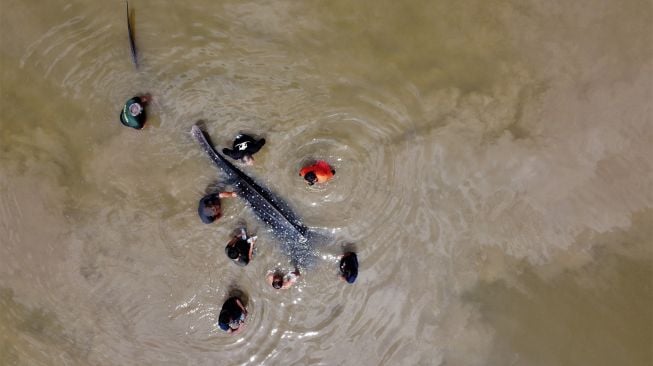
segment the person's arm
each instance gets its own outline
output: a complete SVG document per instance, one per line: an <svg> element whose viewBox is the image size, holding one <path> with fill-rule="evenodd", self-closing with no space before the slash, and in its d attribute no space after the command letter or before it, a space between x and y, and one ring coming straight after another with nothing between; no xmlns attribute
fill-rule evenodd
<svg viewBox="0 0 653 366"><path fill-rule="evenodd" d="M246 309L238 298L236 300L237 305L239 306L243 313L243 314L247 315L247 311Z"/></svg>
<svg viewBox="0 0 653 366"><path fill-rule="evenodd" d="M219 198L230 198L237 197L237 194L234 192L219 192L218 195Z"/></svg>
<svg viewBox="0 0 653 366"><path fill-rule="evenodd" d="M295 268L295 270L287 275L285 279L283 286L282 284L282 289L286 289L290 287L294 284L295 284L298 279L300 275L299 269Z"/></svg>
<svg viewBox="0 0 653 366"><path fill-rule="evenodd" d="M256 238L258 237L254 236L247 240L250 245L248 254L248 258L251 260L253 256L253 252Z"/></svg>
<svg viewBox="0 0 653 366"><path fill-rule="evenodd" d="M266 280L271 287L272 285L274 276L273 273L268 273L268 276L267 274Z"/></svg>
<svg viewBox="0 0 653 366"><path fill-rule="evenodd" d="M237 329L233 330L232 331L232 335L235 335L240 333L246 328L246 324L245 323L241 323Z"/></svg>
<svg viewBox="0 0 653 366"><path fill-rule="evenodd" d="M291 287L297 281L297 277L292 275L286 278L286 280L282 286L282 289L287 289Z"/></svg>

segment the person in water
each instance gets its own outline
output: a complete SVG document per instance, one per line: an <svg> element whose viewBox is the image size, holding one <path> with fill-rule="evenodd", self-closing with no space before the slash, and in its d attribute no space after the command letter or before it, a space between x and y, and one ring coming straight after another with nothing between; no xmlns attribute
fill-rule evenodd
<svg viewBox="0 0 653 366"><path fill-rule="evenodd" d="M249 263L253 256L254 247L257 236L248 237L244 228L240 228L240 234L237 235L226 245L225 250L226 255L239 266L245 266Z"/></svg>
<svg viewBox="0 0 653 366"><path fill-rule="evenodd" d="M228 333L236 334L243 330L246 327L244 323L248 314L246 309L241 300L237 297L229 297L223 305L219 315L217 324L219 328Z"/></svg>
<svg viewBox="0 0 653 366"><path fill-rule="evenodd" d="M318 161L311 165L305 167L301 169L299 175L305 179L309 185L313 185L316 183L323 183L333 178L336 172L327 162L322 160L318 160Z"/></svg>
<svg viewBox="0 0 653 366"><path fill-rule="evenodd" d="M239 160L243 161L247 165L253 165L254 160L253 158L253 154L257 153L263 146L265 143L265 139L256 140L252 137L248 135L244 134L238 134L233 142L232 149L225 148L222 150L224 154L229 156L235 160Z"/></svg>
<svg viewBox="0 0 653 366"><path fill-rule="evenodd" d="M268 274L267 278L267 282L275 289L287 289L291 287L297 280L299 278L300 274L299 270L296 267L295 270L289 273L284 276L282 272L278 271L273 272Z"/></svg>
<svg viewBox="0 0 653 366"><path fill-rule="evenodd" d="M198 207L198 214L202 222L206 224L209 224L220 218L222 215L220 198L236 197L236 192L220 192L206 195L200 199Z"/></svg>
<svg viewBox="0 0 653 366"><path fill-rule="evenodd" d="M356 253L352 252L347 252L341 257L340 264L340 277L348 283L353 284L357 278L358 272L358 262Z"/></svg>
<svg viewBox="0 0 653 366"><path fill-rule="evenodd" d="M146 120L146 113L145 108L152 98L148 95L143 95L139 96L136 96L128 100L124 105L122 110L120 114L120 120L123 125L136 129L141 129L144 127Z"/></svg>

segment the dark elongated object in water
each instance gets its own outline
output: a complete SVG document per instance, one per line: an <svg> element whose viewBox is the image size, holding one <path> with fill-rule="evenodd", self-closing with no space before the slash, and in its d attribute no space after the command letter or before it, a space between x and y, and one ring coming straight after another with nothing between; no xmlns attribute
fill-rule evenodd
<svg viewBox="0 0 653 366"><path fill-rule="evenodd" d="M270 191L256 183L253 179L241 171L220 154L216 152L201 129L195 125L190 131L204 151L225 176L228 184L232 185L237 194L249 204L257 218L269 226L273 234L281 241L283 250L290 256L294 265L304 267L309 264L313 255L309 240L310 232L288 205Z"/></svg>
<svg viewBox="0 0 653 366"><path fill-rule="evenodd" d="M132 60L137 69L138 67L137 54L132 27L131 24L131 20L128 1L126 1L127 17L127 21L128 33L129 37Z"/></svg>

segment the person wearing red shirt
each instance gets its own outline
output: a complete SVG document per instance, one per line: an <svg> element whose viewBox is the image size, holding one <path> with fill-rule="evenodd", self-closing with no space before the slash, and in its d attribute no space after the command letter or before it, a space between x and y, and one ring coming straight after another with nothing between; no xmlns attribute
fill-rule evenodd
<svg viewBox="0 0 653 366"><path fill-rule="evenodd" d="M328 181L333 178L336 172L327 162L322 160L319 160L312 165L308 166L301 169L299 175L303 177L307 182L310 186L316 183L323 183Z"/></svg>

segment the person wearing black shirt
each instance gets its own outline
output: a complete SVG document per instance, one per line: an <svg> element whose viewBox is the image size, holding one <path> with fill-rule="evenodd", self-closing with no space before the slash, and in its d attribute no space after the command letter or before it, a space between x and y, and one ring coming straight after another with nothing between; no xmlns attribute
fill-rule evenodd
<svg viewBox="0 0 653 366"><path fill-rule="evenodd" d="M245 328L244 323L248 313L240 298L236 297L228 298L223 305L219 315L217 324L219 328L228 333L237 333L241 331Z"/></svg>
<svg viewBox="0 0 653 366"><path fill-rule="evenodd" d="M226 255L231 259L239 266L246 266L250 261L252 259L255 241L257 238L256 236L248 237L244 228L241 228L239 235L234 236L234 238L226 245L225 250Z"/></svg>

